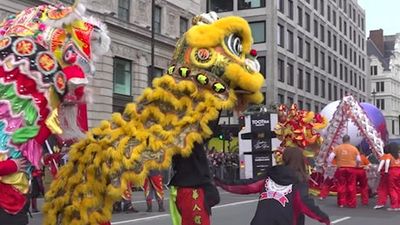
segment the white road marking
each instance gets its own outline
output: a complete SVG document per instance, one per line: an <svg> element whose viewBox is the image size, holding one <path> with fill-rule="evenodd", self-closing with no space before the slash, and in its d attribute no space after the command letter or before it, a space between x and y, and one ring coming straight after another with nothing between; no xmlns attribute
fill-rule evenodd
<svg viewBox="0 0 400 225"><path fill-rule="evenodd" d="M164 217L169 216L171 215L169 214L163 214L155 216L141 218L137 219L120 221L116 222L112 222L111 224L113 225L130 223L135 222L150 220ZM255 200L250 200L238 202L230 203L222 205L218 205L212 208L214 209L226 207L239 205L244 204L246 204L256 202L259 200L257 199L253 199Z"/></svg>
<svg viewBox="0 0 400 225"><path fill-rule="evenodd" d="M331 224L335 224L349 219L352 217L344 217L339 219L338 219L331 222Z"/></svg>

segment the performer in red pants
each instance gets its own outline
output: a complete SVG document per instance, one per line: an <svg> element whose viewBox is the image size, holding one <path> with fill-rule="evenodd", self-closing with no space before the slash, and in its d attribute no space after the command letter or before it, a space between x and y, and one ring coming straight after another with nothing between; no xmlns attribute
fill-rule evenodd
<svg viewBox="0 0 400 225"><path fill-rule="evenodd" d="M329 156L328 160L328 164L331 164L334 158L336 158L337 168L336 174L337 184L337 203L340 208L346 206L351 208L355 208L357 203L356 200L356 168L357 164L361 161L359 152L357 148L350 144L350 138L347 134L342 137L343 144L337 146Z"/></svg>
<svg viewBox="0 0 400 225"><path fill-rule="evenodd" d="M391 202L391 207L387 209L390 211L400 211L400 164L399 149L397 144L393 143L391 143L389 147L389 151L390 155L389 160L390 162L389 167L388 182L388 186L389 194Z"/></svg>
<svg viewBox="0 0 400 225"><path fill-rule="evenodd" d="M369 199L369 193L368 180L366 171L369 167L370 163L366 156L363 154L360 155L361 161L361 165L356 170L356 181L360 189L361 199L362 204L364 205L368 205Z"/></svg>
<svg viewBox="0 0 400 225"><path fill-rule="evenodd" d="M145 180L144 187L144 192L146 200L147 206L147 212L152 212L152 201L154 197L157 200L159 208L159 212L164 212L165 210L163 204L164 199L163 180L162 176L160 171L159 171L154 170L150 171L148 176Z"/></svg>

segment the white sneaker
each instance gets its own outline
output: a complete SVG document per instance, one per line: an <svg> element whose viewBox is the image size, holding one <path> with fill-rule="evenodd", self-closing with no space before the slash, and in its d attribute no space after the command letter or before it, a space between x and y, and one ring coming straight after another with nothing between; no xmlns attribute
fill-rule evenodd
<svg viewBox="0 0 400 225"><path fill-rule="evenodd" d="M380 209L384 207L384 205L376 205L372 208L375 209Z"/></svg>

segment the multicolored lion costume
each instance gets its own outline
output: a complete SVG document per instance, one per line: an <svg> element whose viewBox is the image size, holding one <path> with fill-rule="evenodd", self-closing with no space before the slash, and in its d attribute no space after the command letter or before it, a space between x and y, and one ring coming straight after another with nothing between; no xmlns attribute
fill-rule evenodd
<svg viewBox="0 0 400 225"><path fill-rule="evenodd" d="M110 40L104 25L94 19L84 17L84 8L81 4L68 7L61 5L43 5L27 9L15 15L10 16L0 24L0 161L25 157L34 166L39 168L42 154L42 146L51 133L62 134L65 139L84 137L82 130L87 129L86 108L79 105L85 102L84 87L88 82L88 76L94 73L93 59L108 51ZM11 214L19 213L25 203L25 196L29 188L29 171L26 173L20 172L0 177L0 207ZM24 201L9 200L11 193Z"/></svg>
<svg viewBox="0 0 400 225"><path fill-rule="evenodd" d="M48 225L59 224L81 225L86 224L99 224L111 220L113 203L119 199L130 183L137 185L142 185L150 169L167 169L170 165L172 156L176 154L187 156L191 154L194 143L200 143L206 138L211 136L212 132L208 125L210 121L217 119L220 110L234 108L235 106L261 102L263 98L260 90L265 80L259 72L259 65L255 57L255 51L251 51L252 38L250 27L244 19L237 17L228 17L219 19L212 13L194 17L193 25L178 42L170 65L165 75L154 80L151 88L147 88L135 103L128 104L123 114L115 113L110 120L101 122L99 126L88 132L86 138L73 145L69 153L69 161L59 172L59 178L53 182L46 196L44 224Z"/></svg>

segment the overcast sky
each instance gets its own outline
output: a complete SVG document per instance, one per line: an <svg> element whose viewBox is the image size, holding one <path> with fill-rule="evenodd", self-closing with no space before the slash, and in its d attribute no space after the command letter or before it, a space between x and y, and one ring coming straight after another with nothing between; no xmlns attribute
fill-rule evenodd
<svg viewBox="0 0 400 225"><path fill-rule="evenodd" d="M382 28L384 31L384 35L390 35L400 33L400 0L358 0L359 5L366 10L366 36L369 36L369 30L378 29Z"/></svg>

